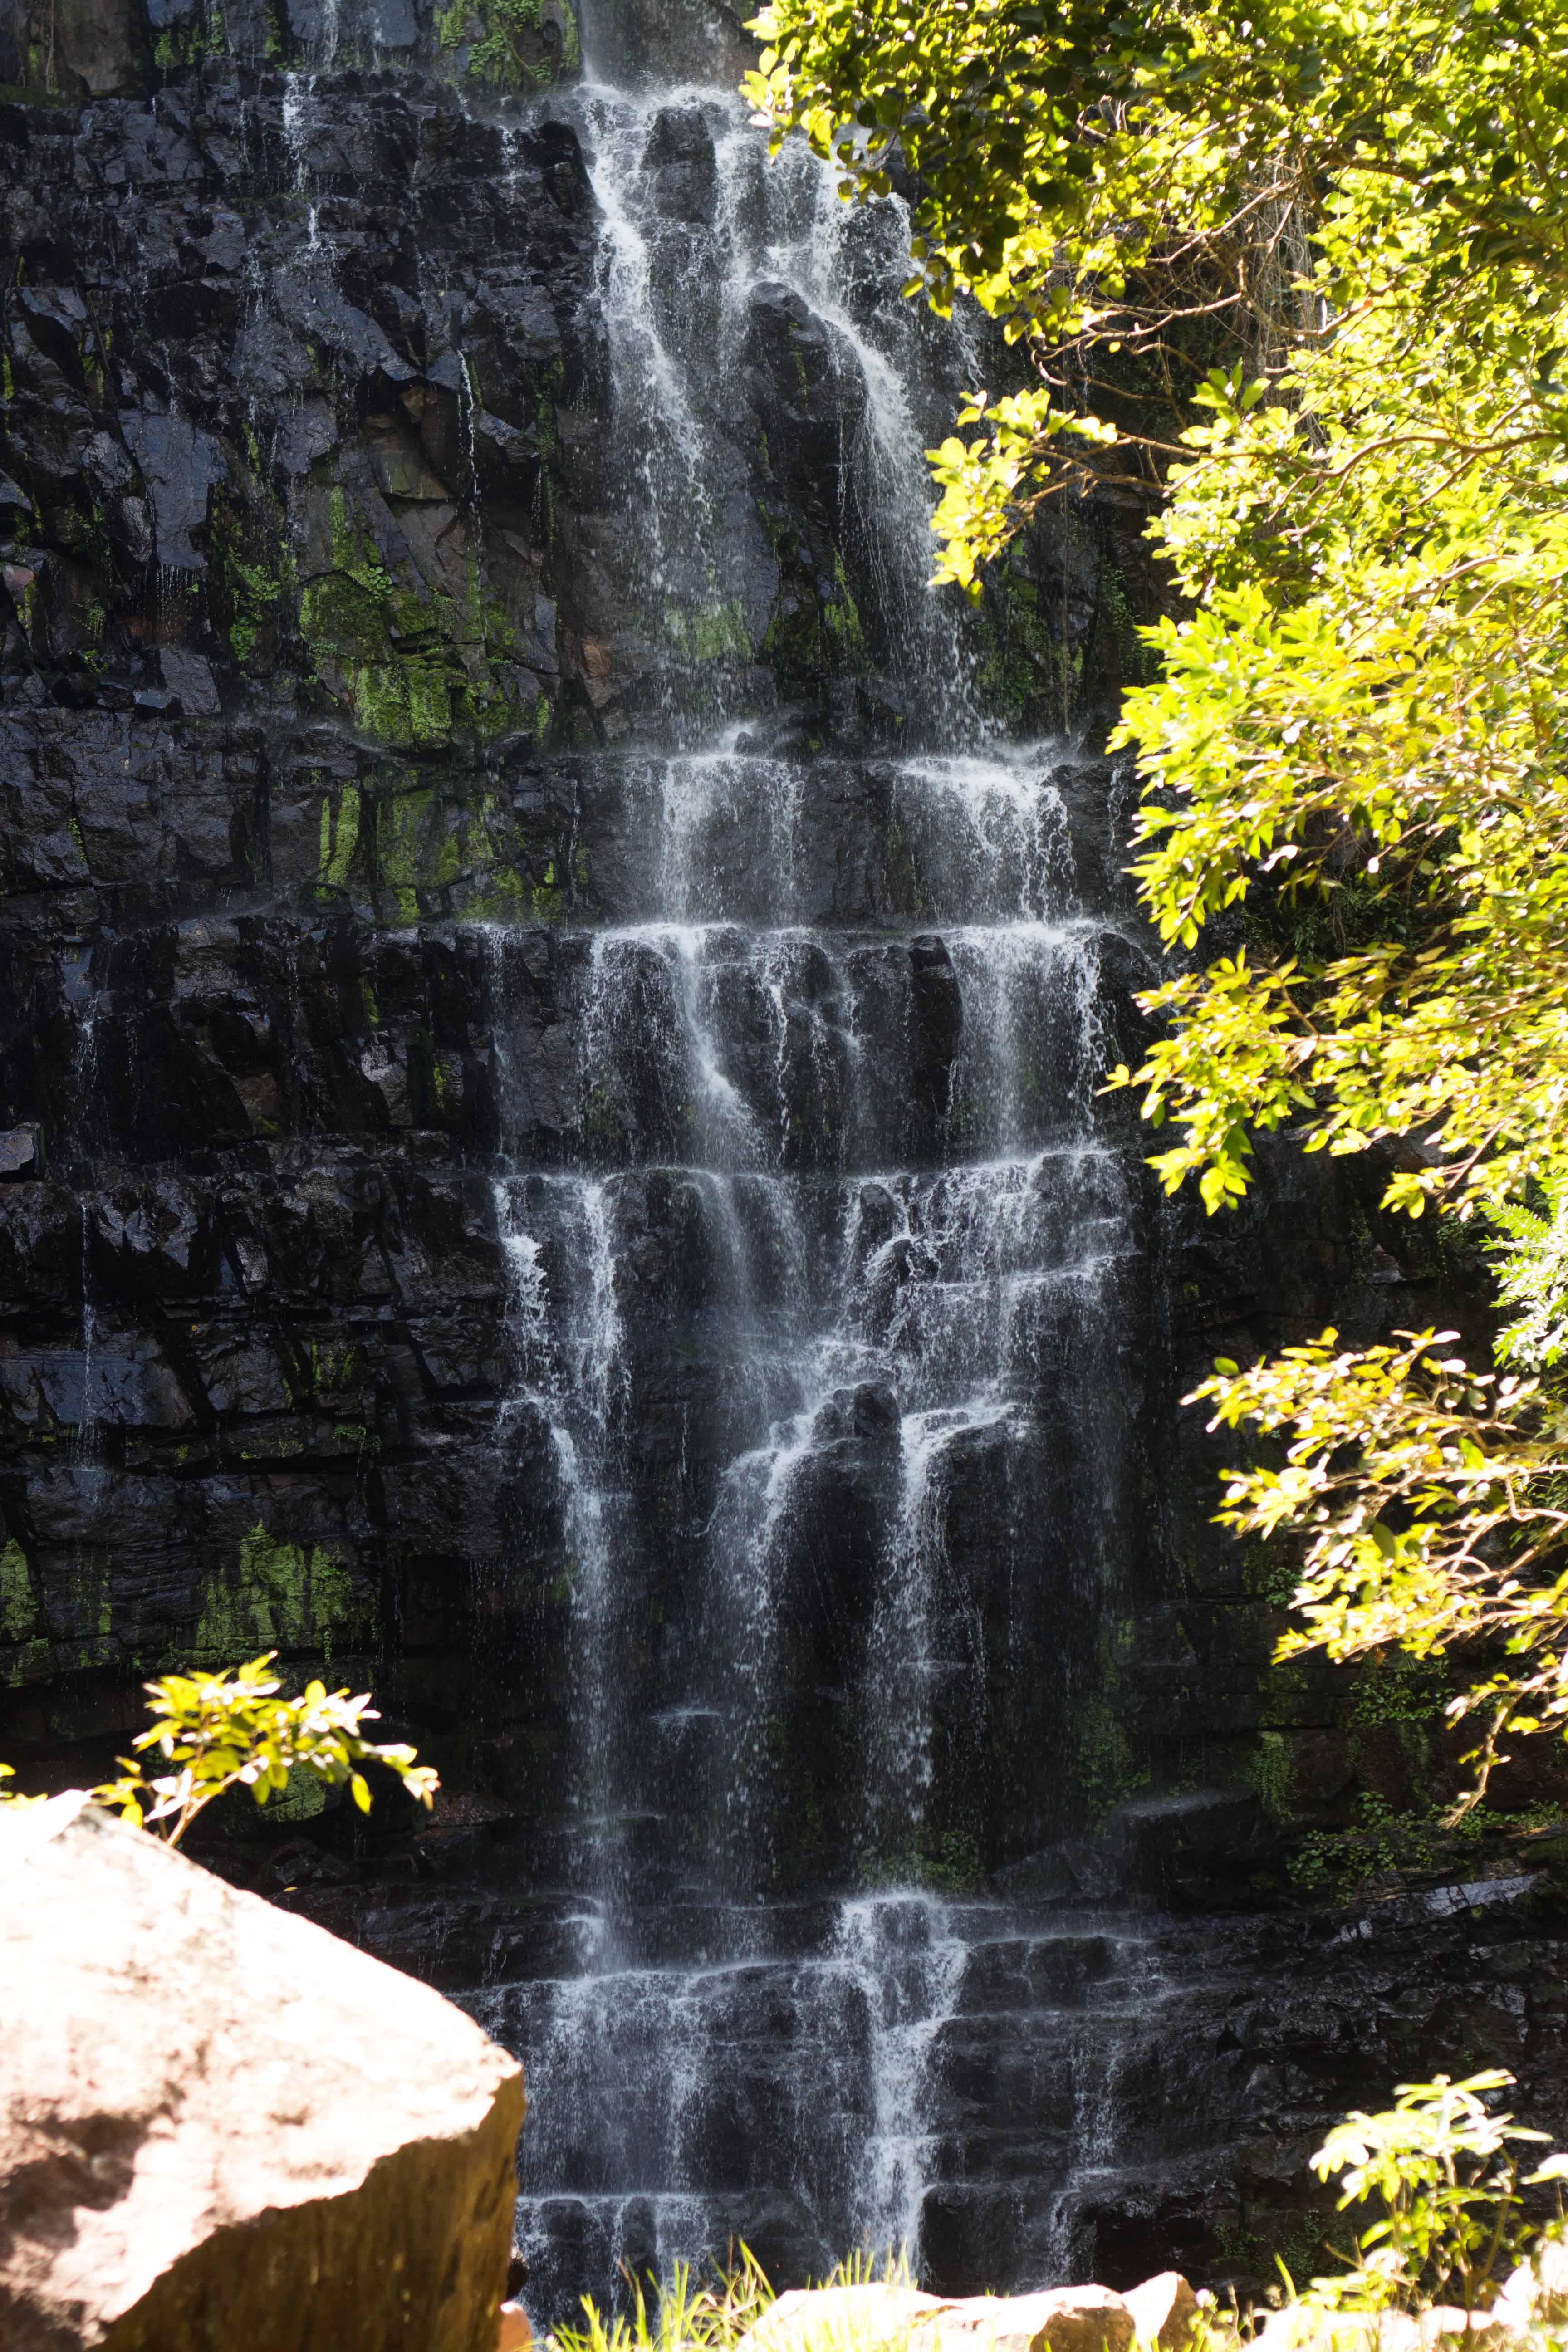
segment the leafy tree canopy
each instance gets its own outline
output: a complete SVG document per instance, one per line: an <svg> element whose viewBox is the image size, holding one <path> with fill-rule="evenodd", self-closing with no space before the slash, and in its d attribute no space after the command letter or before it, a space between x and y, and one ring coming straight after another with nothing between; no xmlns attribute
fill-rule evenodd
<svg viewBox="0 0 1568 2352"><path fill-rule="evenodd" d="M858 198L888 189L898 153L915 176L912 282L941 310L969 295L1023 348L1026 388L973 399L935 458L941 577L968 584L1037 507L1113 473L1148 485L1181 607L1153 631L1160 678L1127 697L1115 741L1135 749L1145 785L1135 866L1144 904L1173 956L1173 976L1143 1000L1161 1024L1142 1067L1115 1074L1172 1139L1154 1162L1170 1190L1194 1178L1212 1213L1246 1192L1257 1132L1287 1128L1312 1150L1394 1150L1385 1205L1488 1221L1511 1307L1511 1385L1467 1372L1433 1336L1360 1355L1335 1341L1206 1384L1218 1418L1279 1435L1288 1466L1239 1476L1226 1502L1233 1526L1306 1532L1308 1635L1341 1657L1394 1640L1417 1649L1480 1633L1510 1649L1490 1723L1568 1721L1561 1479L1568 1417L1552 1385L1564 1327L1568 1114L1568 1L1153 0L1138 13L1071 0L771 0L755 24L767 47L749 91L777 136L801 129Z"/></svg>

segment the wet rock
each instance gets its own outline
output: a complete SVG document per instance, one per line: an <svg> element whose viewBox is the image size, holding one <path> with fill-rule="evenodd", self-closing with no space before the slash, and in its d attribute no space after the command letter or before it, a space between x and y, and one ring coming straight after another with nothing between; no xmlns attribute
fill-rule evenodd
<svg viewBox="0 0 1568 2352"><path fill-rule="evenodd" d="M731 86L755 60L755 44L744 30L745 10L722 0L584 0L584 27L589 53L598 68L611 78L673 84L694 82L706 86Z"/></svg>
<svg viewBox="0 0 1568 2352"><path fill-rule="evenodd" d="M132 2351L178 2341L196 2352L269 2332L283 2299L302 2345L405 2341L445 2352L491 2352L510 2232L513 2145L524 2105L515 2063L437 1997L308 1924L230 1888L163 1846L66 1798L0 1824L0 1866L7 1884L0 1958L10 2032L5 2068L9 2121L0 2157L11 2221L0 2281L8 2345L113 2344Z"/></svg>
<svg viewBox="0 0 1568 2352"><path fill-rule="evenodd" d="M134 0L67 0L52 11L28 7L23 0L16 0L0 17L0 67L10 58L4 77L14 84L42 81L41 62L48 59L54 91L83 98L136 92L147 87L151 65L145 22Z"/></svg>
<svg viewBox="0 0 1568 2352"><path fill-rule="evenodd" d="M807 508L816 504L839 467L847 441L863 414L867 394L860 373L845 361L824 322L814 314L801 295L785 285L764 283L752 292L741 360L748 392L768 435L771 465Z"/></svg>
<svg viewBox="0 0 1568 2352"><path fill-rule="evenodd" d="M149 409L131 414L122 425L125 446L147 486L155 521L157 561L172 569L192 571L202 568L192 534L205 532L210 494L226 474L222 451L216 438L184 418Z"/></svg>
<svg viewBox="0 0 1568 2352"><path fill-rule="evenodd" d="M200 719L216 716L221 706L209 663L204 656L186 648L163 647L159 660L164 681L186 717Z"/></svg>
<svg viewBox="0 0 1568 2352"><path fill-rule="evenodd" d="M950 1104L952 1069L963 1042L965 1018L963 995L946 941L937 936L917 936L910 944L911 1030L914 1048L911 1085L921 1118L934 1135Z"/></svg>
<svg viewBox="0 0 1568 2352"><path fill-rule="evenodd" d="M717 178L712 137L700 109L664 109L655 118L643 155L643 167L652 174L654 208L663 217L697 224L711 224L717 194Z"/></svg>
<svg viewBox="0 0 1568 2352"><path fill-rule="evenodd" d="M36 1176L39 1171L41 1154L39 1131L37 1127L28 1125L0 1131L0 1180Z"/></svg>
<svg viewBox="0 0 1568 2352"><path fill-rule="evenodd" d="M1179 1795L1134 1800L1118 1809L1108 1824L1110 1841L1120 1850L1116 1866L1120 1879L1168 1908L1213 1907L1223 1900L1247 1901L1256 1891L1253 1882L1277 1854L1278 1833L1252 1789L1195 1790Z"/></svg>

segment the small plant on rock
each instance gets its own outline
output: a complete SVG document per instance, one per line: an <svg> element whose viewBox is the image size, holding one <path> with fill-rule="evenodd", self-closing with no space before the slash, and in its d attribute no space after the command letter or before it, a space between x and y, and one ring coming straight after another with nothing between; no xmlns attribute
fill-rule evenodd
<svg viewBox="0 0 1568 2352"><path fill-rule="evenodd" d="M1338 2341L1347 2318L1394 2314L1426 2315L1425 2335L1454 2333L1501 2293L1526 2325L1536 2297L1538 2260L1555 2231L1526 2216L1522 2189L1568 2179L1568 2156L1553 2154L1521 2177L1519 2152L1526 2143L1545 2144L1547 2135L1523 2127L1488 2103L1515 2078L1492 2069L1457 2083L1443 2075L1429 2083L1398 2085L1394 2108L1376 2114L1354 2112L1332 2130L1310 2161L1321 2179L1339 2179L1341 2212L1375 2201L1382 2214L1357 2234L1342 2273L1314 2279L1300 2294L1281 2262L1289 2306L1268 2324L1268 2341L1307 2346Z"/></svg>
<svg viewBox="0 0 1568 2352"><path fill-rule="evenodd" d="M281 1681L268 1671L276 1653L268 1652L232 1673L166 1676L146 1684L153 1721L132 1743L133 1757L121 1759L123 1776L89 1792L98 1802L177 1844L202 1811L231 1789L247 1787L259 1808L286 1789L291 1770L304 1770L328 1785L348 1784L356 1805L368 1813L373 1797L360 1766L374 1761L396 1773L410 1795L428 1808L440 1783L434 1769L417 1764L415 1748L402 1743L376 1743L363 1737L362 1725L378 1718L368 1694L330 1693L316 1680L298 1698L280 1698ZM149 1775L139 1759L155 1752L170 1769ZM0 1778L13 1778L11 1768L0 1766Z"/></svg>

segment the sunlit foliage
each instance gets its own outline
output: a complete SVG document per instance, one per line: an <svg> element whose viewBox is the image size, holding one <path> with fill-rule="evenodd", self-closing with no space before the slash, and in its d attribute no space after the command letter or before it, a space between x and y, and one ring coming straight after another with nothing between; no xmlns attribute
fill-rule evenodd
<svg viewBox="0 0 1568 2352"><path fill-rule="evenodd" d="M1226 1497L1230 1525L1306 1537L1303 1633L1335 1654L1482 1640L1507 1663L1482 1674L1492 1749L1504 1724L1558 1724L1567 1614L1554 1367L1567 1315L1561 1234L1568 1124L1568 0L1259 0L1248 8L1162 0L1135 13L1069 0L773 0L756 22L767 47L751 94L778 135L800 128L858 196L888 187L896 150L918 175L914 279L941 309L967 293L1001 322L1028 364L1023 391L973 398L935 460L942 577L967 583L1040 504L1120 472L1162 499L1152 529L1180 593L1156 631L1159 678L1127 697L1116 741L1135 751L1145 786L1135 861L1142 898L1176 966L1143 1003L1160 1024L1142 1063L1113 1081L1140 1088L1168 1189L1194 1179L1211 1213L1246 1192L1258 1132L1288 1128L1310 1151L1391 1153L1384 1206L1485 1221L1516 1318L1504 1356L1541 1380L1493 1382L1420 1341L1357 1357L1334 1342L1205 1385L1219 1418L1283 1438L1288 1466L1247 1470Z"/></svg>
<svg viewBox="0 0 1568 2352"><path fill-rule="evenodd" d="M369 1811L372 1793L360 1766L374 1761L396 1774L410 1795L429 1809L439 1784L436 1771L417 1763L414 1748L402 1743L377 1744L363 1738L362 1727L376 1716L368 1695L329 1694L321 1682L310 1682L300 1697L280 1698L281 1681L269 1672L270 1653L227 1674L171 1675L147 1685L153 1724L132 1741L133 1757L121 1759L123 1776L91 1791L96 1800L133 1823L155 1829L175 1845L202 1810L231 1790L247 1789L259 1808L283 1792L295 1771L330 1787L346 1783L359 1810ZM149 1774L140 1760L145 1755L169 1768Z"/></svg>

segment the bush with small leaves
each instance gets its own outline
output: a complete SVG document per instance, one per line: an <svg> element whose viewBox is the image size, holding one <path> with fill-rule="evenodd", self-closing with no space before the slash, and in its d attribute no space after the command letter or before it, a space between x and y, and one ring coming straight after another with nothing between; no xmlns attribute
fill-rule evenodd
<svg viewBox="0 0 1568 2352"><path fill-rule="evenodd" d="M1521 2178L1516 2149L1550 2145L1546 2134L1520 2126L1490 2104L1514 2079L1502 2070L1488 2070L1457 2084L1441 2075L1431 2083L1398 2085L1394 2107L1378 2114L1352 2113L1332 2131L1310 2160L1320 2179L1339 2179L1342 2212L1376 2200L1382 2215L1359 2232L1344 2271L1313 2282L1305 2300L1325 2310L1417 2310L1437 2303L1476 2310L1543 2231L1525 2219L1521 2188L1568 2178L1568 2157L1552 2154Z"/></svg>
<svg viewBox="0 0 1568 2352"><path fill-rule="evenodd" d="M415 1748L402 1743L376 1743L364 1738L362 1726L378 1719L368 1694L330 1693L315 1680L298 1697L281 1697L281 1680L269 1671L276 1653L268 1653L229 1674L168 1675L146 1684L153 1721L132 1743L133 1757L121 1759L122 1776L90 1791L96 1801L177 1844L203 1810L231 1790L247 1788L258 1808L284 1791L292 1771L303 1771L329 1787L348 1784L356 1806L368 1813L373 1797L361 1766L372 1761L395 1773L413 1799L429 1808L440 1782L433 1769L417 1764ZM156 1756L170 1769L148 1773L140 1759ZM30 1802L0 1791L0 1802ZM14 1778L13 1769L0 1765L0 1777Z"/></svg>

